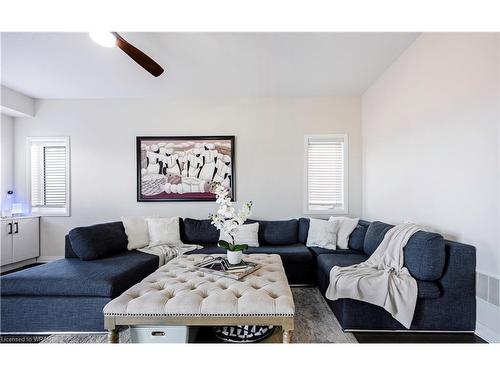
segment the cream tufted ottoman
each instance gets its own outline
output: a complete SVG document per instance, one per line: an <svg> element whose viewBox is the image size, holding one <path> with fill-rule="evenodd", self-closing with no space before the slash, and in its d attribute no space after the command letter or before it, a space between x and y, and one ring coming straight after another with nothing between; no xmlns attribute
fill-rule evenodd
<svg viewBox="0 0 500 375"><path fill-rule="evenodd" d="M181 325L188 326L269 325L282 326L284 343L290 342L294 324L294 304L292 294L283 267L280 256L275 254L258 254L244 255L243 259L262 264L261 268L239 281L203 272L193 266L202 261L207 255L197 254L195 255L183 255L175 258L107 304L104 308L105 327L109 332L108 337L110 342L118 342L117 326L134 325Z"/></svg>

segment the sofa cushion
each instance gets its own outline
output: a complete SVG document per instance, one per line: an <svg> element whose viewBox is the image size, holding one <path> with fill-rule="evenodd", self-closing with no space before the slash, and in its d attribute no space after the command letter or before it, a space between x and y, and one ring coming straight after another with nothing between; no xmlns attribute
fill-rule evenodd
<svg viewBox="0 0 500 375"><path fill-rule="evenodd" d="M369 224L370 223L366 222L360 220L360 221L354 230L349 237L348 248L354 250L363 251L364 243L366 234Z"/></svg>
<svg viewBox="0 0 500 375"><path fill-rule="evenodd" d="M1 281L1 296L10 295L41 296L85 296L114 298L130 287L144 278L158 268L159 261L157 256L135 251L127 251L127 252L102 259L90 261L82 261L78 259L63 259L30 268L2 276Z"/></svg>
<svg viewBox="0 0 500 375"><path fill-rule="evenodd" d="M254 220L250 219L245 222L248 223L259 223L259 242L261 246L269 245L273 246L280 245L292 245L298 243L298 223L297 219L272 221L260 220Z"/></svg>
<svg viewBox="0 0 500 375"><path fill-rule="evenodd" d="M74 252L71 246L71 242L67 233L65 236L65 252L64 254L65 258L78 258L78 257Z"/></svg>
<svg viewBox="0 0 500 375"><path fill-rule="evenodd" d="M404 265L409 271L412 276L419 280L430 281L439 279L443 273L445 262L445 244L444 239L440 234L422 231L418 231L412 236L404 248ZM373 253L382 241L385 235L393 226L382 222L372 222L368 228L365 240L364 248L364 252L369 255Z"/></svg>
<svg viewBox="0 0 500 375"><path fill-rule="evenodd" d="M313 258L311 253L305 245L297 243L292 245L274 246L261 247L257 248L249 248L246 252L250 254L265 253L271 253L278 254L281 256L283 263L305 263L312 262Z"/></svg>
<svg viewBox="0 0 500 375"><path fill-rule="evenodd" d="M112 222L110 223L100 224L84 227L78 227L71 230L68 235L74 252L81 260L92 260L99 259L127 251L128 240L122 222Z"/></svg>
<svg viewBox="0 0 500 375"><path fill-rule="evenodd" d="M292 245L252 247L249 248L243 253L248 254L261 254L266 253L273 254L277 254L281 256L283 263L308 263L313 261L313 257L308 248L301 244L296 243ZM201 249L190 251L185 254L225 254L227 251L216 246L208 246Z"/></svg>
<svg viewBox="0 0 500 375"><path fill-rule="evenodd" d="M303 218L299 218L298 223L299 228L298 231L298 239L300 243L305 244L307 243L307 239L309 230L309 227L310 223L309 218L305 218L301 217Z"/></svg>
<svg viewBox="0 0 500 375"><path fill-rule="evenodd" d="M433 299L438 298L442 296L442 292L440 287L438 283L434 281L429 281L417 280L418 296L418 298L427 299Z"/></svg>
<svg viewBox="0 0 500 375"><path fill-rule="evenodd" d="M318 272L329 275L331 269L335 266L343 267L361 263L362 262L369 258L366 254L331 254L322 254L317 257Z"/></svg>
<svg viewBox="0 0 500 375"><path fill-rule="evenodd" d="M189 218L185 218L181 227L181 239L184 243L189 244L216 244L219 239L219 231L216 227L212 225L210 219L205 219L201 220Z"/></svg>
<svg viewBox="0 0 500 375"><path fill-rule="evenodd" d="M419 231L412 236L404 248L404 264L408 269L411 275L417 279L430 281L440 279L444 270L446 254L445 249L445 242L443 237L436 233L427 232L423 231Z"/></svg>
<svg viewBox="0 0 500 375"><path fill-rule="evenodd" d="M382 241L387 231L393 227L392 225L377 221L373 221L369 226L366 233L364 242L363 251L368 255L372 255L373 253Z"/></svg>
<svg viewBox="0 0 500 375"><path fill-rule="evenodd" d="M358 254L365 255L362 251L358 250L350 249L338 249L334 250L326 249L321 247L317 247L313 246L314 247L308 247L308 248L314 256L318 256L324 254Z"/></svg>
<svg viewBox="0 0 500 375"><path fill-rule="evenodd" d="M317 259L318 272L321 273L321 277L329 279L330 270L335 266L344 267L360 263L369 258L364 254L321 254ZM436 282L417 280L418 298L426 298L424 299L438 298L442 295L440 287Z"/></svg>

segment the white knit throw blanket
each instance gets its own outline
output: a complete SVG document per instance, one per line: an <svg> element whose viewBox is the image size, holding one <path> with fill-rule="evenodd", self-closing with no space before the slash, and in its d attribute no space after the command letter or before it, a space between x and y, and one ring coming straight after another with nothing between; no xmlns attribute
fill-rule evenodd
<svg viewBox="0 0 500 375"><path fill-rule="evenodd" d="M404 261L403 249L412 235L422 229L414 224L402 224L394 227L387 232L383 240L369 259L359 264L343 267L334 266L330 272L330 283L326 295L328 299L333 300L344 298L350 298L370 303L382 307L406 328L410 328L416 304L418 290L416 281L405 267L403 267Z"/></svg>
<svg viewBox="0 0 500 375"><path fill-rule="evenodd" d="M174 258L187 252L190 251L203 248L203 247L199 245L183 244L177 245L161 245L152 247L148 247L142 248L137 250L142 252L158 256L159 258L159 268L165 264Z"/></svg>

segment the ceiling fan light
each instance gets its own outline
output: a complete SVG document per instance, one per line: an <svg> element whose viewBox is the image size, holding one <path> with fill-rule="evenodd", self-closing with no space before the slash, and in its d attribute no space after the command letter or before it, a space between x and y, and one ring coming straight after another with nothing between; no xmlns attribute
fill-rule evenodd
<svg viewBox="0 0 500 375"><path fill-rule="evenodd" d="M115 46L116 42L116 37L110 32L90 32L89 35L92 40L96 43L104 47L111 47Z"/></svg>

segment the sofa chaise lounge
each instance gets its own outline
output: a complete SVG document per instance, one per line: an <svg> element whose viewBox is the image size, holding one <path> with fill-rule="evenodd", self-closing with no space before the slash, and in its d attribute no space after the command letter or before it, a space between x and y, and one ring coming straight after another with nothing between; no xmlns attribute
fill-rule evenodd
<svg viewBox="0 0 500 375"><path fill-rule="evenodd" d="M109 301L156 270L158 266L158 260L156 256L136 251L127 251L127 238L121 221L72 229L66 237L65 258L60 260L12 273L1 277L1 332L104 332L102 308ZM411 329L429 331L473 331L475 327L475 247L445 240L438 233L418 232L410 240L405 248L405 265L418 283L418 300ZM381 222L369 222L361 220L349 239L349 249L336 251L306 246L309 223L308 218L280 221L259 221L259 247L249 248L247 253L275 253L281 256L290 285L316 285L324 295L329 283L329 272L334 265L345 266L362 262L370 256L392 226ZM327 301L344 330L395 330L404 328L383 309L370 304L349 299ZM180 219L181 238L183 242L203 245L203 249L190 252L208 254L225 252L216 245L220 233L206 220L187 219ZM97 259L81 261L74 251L75 247L90 249Z"/></svg>

